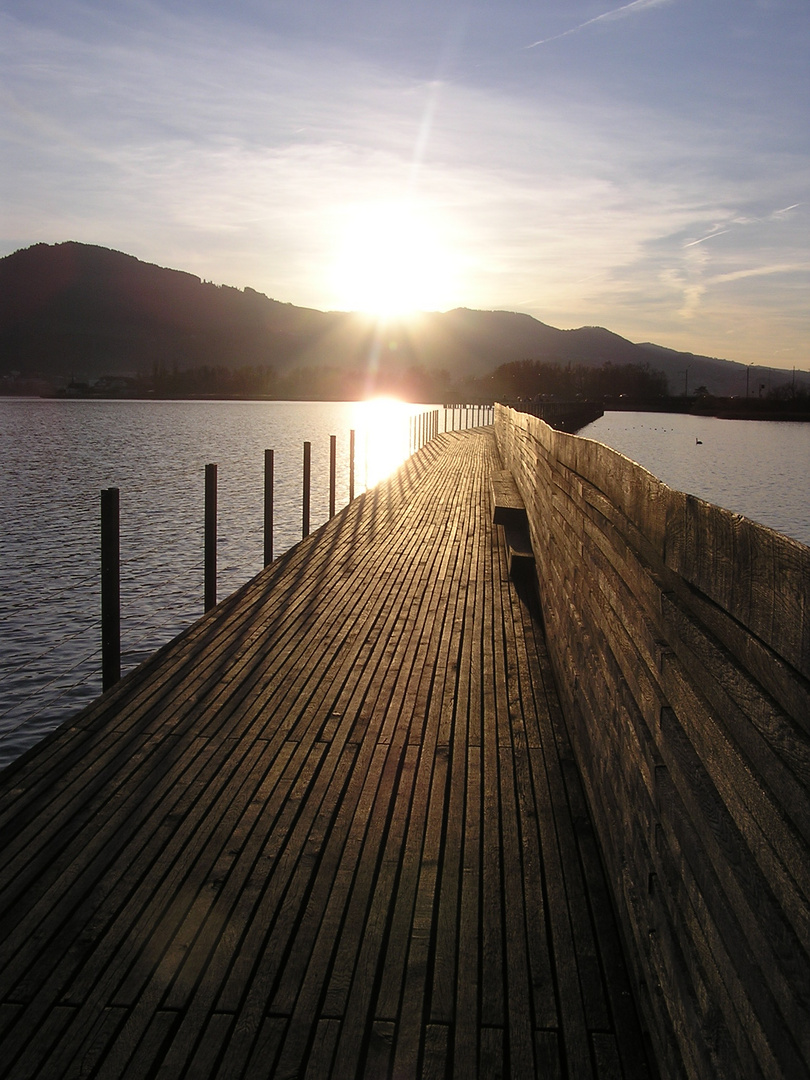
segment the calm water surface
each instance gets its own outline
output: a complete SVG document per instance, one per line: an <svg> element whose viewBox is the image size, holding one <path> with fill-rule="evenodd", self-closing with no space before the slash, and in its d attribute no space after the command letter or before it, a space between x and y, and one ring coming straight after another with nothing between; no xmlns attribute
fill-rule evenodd
<svg viewBox="0 0 810 1080"><path fill-rule="evenodd" d="M660 413L609 412L578 434L603 442L645 467L668 485L741 514L806 544L810 544L810 424L763 421L738 421Z"/></svg>
<svg viewBox="0 0 810 1080"><path fill-rule="evenodd" d="M329 435L337 435L337 509L348 501L348 431L357 430L356 492L374 483L408 456L409 416L423 407L407 406L376 412L356 403L45 401L0 398L0 581L0 768L100 693L99 493L106 486L120 488L121 540L122 668L129 670L202 614L204 465L218 463L218 595L221 599L261 570L263 555L263 473L265 448L275 449L276 556L301 539L302 445L312 443L312 529L328 518ZM810 544L810 425L727 421L661 414L610 413L581 432L630 456L672 486L741 513Z"/></svg>

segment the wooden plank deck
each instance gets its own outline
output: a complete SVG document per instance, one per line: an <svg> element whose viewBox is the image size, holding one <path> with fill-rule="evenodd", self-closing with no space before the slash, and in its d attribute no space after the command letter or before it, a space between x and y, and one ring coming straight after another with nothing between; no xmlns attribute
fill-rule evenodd
<svg viewBox="0 0 810 1080"><path fill-rule="evenodd" d="M380 485L229 598L0 776L0 1061L11 1080L383 1077L635 1078L652 1076L601 868L531 596L520 596L508 574L503 530L491 524L489 476L500 465L490 428L440 436Z"/></svg>

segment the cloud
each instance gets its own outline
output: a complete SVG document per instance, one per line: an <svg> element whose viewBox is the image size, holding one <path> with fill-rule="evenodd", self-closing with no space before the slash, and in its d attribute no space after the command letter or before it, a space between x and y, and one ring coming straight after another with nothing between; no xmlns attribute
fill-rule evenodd
<svg viewBox="0 0 810 1080"><path fill-rule="evenodd" d="M631 2L592 18L576 26L556 35L537 41L525 47L530 49L575 34L586 27L602 21L609 21L627 17L645 10L673 2L673 0L633 0Z"/></svg>
<svg viewBox="0 0 810 1080"><path fill-rule="evenodd" d="M810 269L810 265L802 264L776 264L749 268L716 275L710 279L710 284L732 282L752 277L769 276L775 274L782 274L807 273Z"/></svg>

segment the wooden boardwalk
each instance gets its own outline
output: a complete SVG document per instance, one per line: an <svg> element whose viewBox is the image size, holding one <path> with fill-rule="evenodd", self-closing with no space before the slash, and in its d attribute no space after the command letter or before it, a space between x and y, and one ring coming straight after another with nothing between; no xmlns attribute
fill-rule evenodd
<svg viewBox="0 0 810 1080"><path fill-rule="evenodd" d="M520 596L508 578L502 527L492 525L488 477L499 465L491 429L440 436L380 485L229 598L0 776L0 1072L11 1080L383 1077L637 1078L651 1075L599 859L531 598Z"/></svg>

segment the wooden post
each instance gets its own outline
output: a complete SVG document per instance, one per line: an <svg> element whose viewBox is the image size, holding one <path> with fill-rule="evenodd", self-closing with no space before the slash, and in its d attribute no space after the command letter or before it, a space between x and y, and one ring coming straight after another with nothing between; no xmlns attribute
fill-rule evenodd
<svg viewBox="0 0 810 1080"><path fill-rule="evenodd" d="M273 560L274 499L274 449L265 449L264 497L264 566L268 566Z"/></svg>
<svg viewBox="0 0 810 1080"><path fill-rule="evenodd" d="M302 508L302 538L306 538L309 534L310 528L310 491L311 469L311 442L305 441L303 445L303 485Z"/></svg>
<svg viewBox="0 0 810 1080"><path fill-rule="evenodd" d="M349 435L349 502L353 501L355 496L355 430L351 429Z"/></svg>
<svg viewBox="0 0 810 1080"><path fill-rule="evenodd" d="M204 547L204 608L206 612L216 605L217 581L216 583L217 566L217 464L206 464L205 469Z"/></svg>
<svg viewBox="0 0 810 1080"><path fill-rule="evenodd" d="M101 633L102 655L102 689L106 690L120 680L120 567L119 488L110 488L101 491Z"/></svg>
<svg viewBox="0 0 810 1080"><path fill-rule="evenodd" d="M330 464L329 487L329 519L335 517L336 495L336 435L330 435Z"/></svg>

